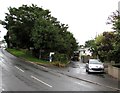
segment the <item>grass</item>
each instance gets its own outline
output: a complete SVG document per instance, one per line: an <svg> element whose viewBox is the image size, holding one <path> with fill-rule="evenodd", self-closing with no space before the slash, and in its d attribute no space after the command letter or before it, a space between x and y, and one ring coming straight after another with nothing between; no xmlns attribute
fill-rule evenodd
<svg viewBox="0 0 120 93"><path fill-rule="evenodd" d="M69 65L69 62L68 62L54 62L50 63L52 64L59 67L66 67L68 63Z"/></svg>
<svg viewBox="0 0 120 93"><path fill-rule="evenodd" d="M17 50L19 49L8 49L10 48L6 49L7 51L15 56L26 60L26 61L30 61L38 63L46 64L50 64L50 62L38 59L34 57L30 54L31 53L26 50L21 49Z"/></svg>
<svg viewBox="0 0 120 93"><path fill-rule="evenodd" d="M31 61L39 64L46 65L52 65L60 67L64 67L69 63L67 62L51 62L39 59L36 58L31 55L31 53L24 49L13 49L7 48L6 50L10 53L17 57L21 58L27 61Z"/></svg>

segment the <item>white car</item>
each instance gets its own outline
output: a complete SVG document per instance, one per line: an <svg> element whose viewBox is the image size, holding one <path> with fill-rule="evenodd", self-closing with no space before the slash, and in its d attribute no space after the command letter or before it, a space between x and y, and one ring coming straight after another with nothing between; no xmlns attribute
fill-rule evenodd
<svg viewBox="0 0 120 93"><path fill-rule="evenodd" d="M89 72L87 73L92 72L104 72L104 67L103 63L96 59L89 59L88 63L86 63L86 72Z"/></svg>

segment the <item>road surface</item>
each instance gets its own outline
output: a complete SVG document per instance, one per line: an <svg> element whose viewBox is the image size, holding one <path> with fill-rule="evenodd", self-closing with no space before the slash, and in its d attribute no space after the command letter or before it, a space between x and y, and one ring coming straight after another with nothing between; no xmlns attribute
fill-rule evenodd
<svg viewBox="0 0 120 93"><path fill-rule="evenodd" d="M3 91L115 91L114 89L108 88L87 82L70 77L67 76L56 72L51 69L41 66L37 66L27 62L25 62L16 57L15 57L7 52L3 49L0 49L0 92Z"/></svg>

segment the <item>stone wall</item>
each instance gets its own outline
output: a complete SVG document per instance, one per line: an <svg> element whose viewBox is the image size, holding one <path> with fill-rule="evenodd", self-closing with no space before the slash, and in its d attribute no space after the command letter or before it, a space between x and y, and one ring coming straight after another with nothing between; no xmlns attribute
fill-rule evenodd
<svg viewBox="0 0 120 93"><path fill-rule="evenodd" d="M111 65L108 65L108 74L114 77L114 78L118 78L116 79L120 80L120 68L115 67Z"/></svg>

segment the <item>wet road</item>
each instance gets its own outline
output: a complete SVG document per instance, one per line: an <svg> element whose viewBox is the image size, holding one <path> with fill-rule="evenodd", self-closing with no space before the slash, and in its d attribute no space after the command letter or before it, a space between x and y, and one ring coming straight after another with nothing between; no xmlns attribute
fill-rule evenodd
<svg viewBox="0 0 120 93"><path fill-rule="evenodd" d="M89 82L89 81L97 84L102 86L112 88L117 90L120 91L120 81L119 80L112 77L106 73L92 73L88 74L86 71L85 67L85 63L82 63L78 61L74 62L76 61L71 61L73 62L70 62L69 66L65 68L60 69L62 68L56 69L54 69L58 71L57 72L62 74L63 72L64 75L71 76L73 77L81 80L81 79Z"/></svg>
<svg viewBox="0 0 120 93"><path fill-rule="evenodd" d="M115 91L115 90L101 86L87 82L73 78L67 76L56 72L51 69L41 66L37 66L27 62L25 62L13 56L5 51L6 50L0 49L0 91Z"/></svg>

